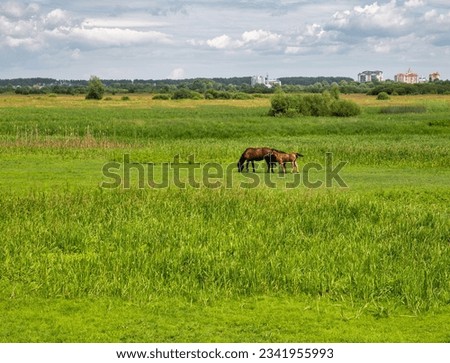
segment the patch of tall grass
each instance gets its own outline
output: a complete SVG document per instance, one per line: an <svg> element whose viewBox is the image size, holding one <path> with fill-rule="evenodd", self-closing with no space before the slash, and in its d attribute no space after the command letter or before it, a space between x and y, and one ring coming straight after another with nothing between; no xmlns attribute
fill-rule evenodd
<svg viewBox="0 0 450 363"><path fill-rule="evenodd" d="M412 113L425 113L427 110L425 106L421 105L403 105L399 106L389 106L383 107L380 109L380 113L385 114L391 114Z"/></svg>
<svg viewBox="0 0 450 363"><path fill-rule="evenodd" d="M450 302L450 251L448 247L449 224L444 205L448 196L435 195L432 202L410 202L416 191L380 195L349 195L337 193L311 193L295 191L228 190L222 189L178 190L170 189L162 191L155 190L116 192L69 191L65 193L36 193L23 197L1 194L0 225L4 233L0 254L2 297L31 296L51 298L114 297L148 302L155 296L177 296L194 300L204 297L210 299L256 295L326 295L334 299L354 299L364 301L392 301L417 312Z"/></svg>
<svg viewBox="0 0 450 363"><path fill-rule="evenodd" d="M276 136L285 138L309 135L369 135L383 134L392 135L446 133L446 129L430 128L430 124L442 120L444 116L439 113L413 114L394 114L390 115L365 113L357 117L349 119L338 119L331 117L296 117L279 119L266 116L267 107L246 108L219 106L201 106L193 108L160 107L137 109L123 106L122 108L78 108L70 109L58 108L12 107L0 108L0 135L26 139L30 135L69 137L83 137L89 134L96 138L107 138L115 141L141 143L150 140L208 139L215 138L219 140L231 139L238 140L259 139ZM402 122L392 122L397 120Z"/></svg>

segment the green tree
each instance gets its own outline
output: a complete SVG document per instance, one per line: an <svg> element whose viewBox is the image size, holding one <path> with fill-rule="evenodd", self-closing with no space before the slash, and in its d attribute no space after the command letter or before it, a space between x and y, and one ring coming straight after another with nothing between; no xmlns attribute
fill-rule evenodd
<svg viewBox="0 0 450 363"><path fill-rule="evenodd" d="M86 99L91 99L100 100L102 99L105 92L105 87L99 77L95 76L91 76L89 81L88 88L88 92L86 96Z"/></svg>

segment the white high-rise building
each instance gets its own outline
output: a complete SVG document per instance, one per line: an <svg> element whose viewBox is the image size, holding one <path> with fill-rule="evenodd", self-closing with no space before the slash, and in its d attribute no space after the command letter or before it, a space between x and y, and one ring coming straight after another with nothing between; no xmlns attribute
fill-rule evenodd
<svg viewBox="0 0 450 363"><path fill-rule="evenodd" d="M260 75L256 76L252 76L251 81L251 86L253 87L257 85L263 85L269 88L271 88L275 86L281 86L281 81L280 81L277 79L269 79L269 76L267 75L264 77Z"/></svg>
<svg viewBox="0 0 450 363"><path fill-rule="evenodd" d="M365 71L363 72L358 74L358 82L363 83L375 81L380 81L380 82L384 80L382 71Z"/></svg>

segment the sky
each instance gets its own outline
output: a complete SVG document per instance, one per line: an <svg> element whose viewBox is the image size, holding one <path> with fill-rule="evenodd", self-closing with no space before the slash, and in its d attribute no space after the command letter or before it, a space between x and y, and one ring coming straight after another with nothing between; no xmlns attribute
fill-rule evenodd
<svg viewBox="0 0 450 363"><path fill-rule="evenodd" d="M92 74L104 79L171 79L227 77L237 77L268 74L272 78L300 76L344 76L356 79L358 73L367 70L382 70L386 79L393 79L395 74L411 70L427 78L430 73L438 71L443 79L450 79L450 0L364 0L360 1L248 0L110 0L106 1L86 0L67 1L59 0L9 1L0 0L0 78L46 77L60 79L88 79Z"/></svg>

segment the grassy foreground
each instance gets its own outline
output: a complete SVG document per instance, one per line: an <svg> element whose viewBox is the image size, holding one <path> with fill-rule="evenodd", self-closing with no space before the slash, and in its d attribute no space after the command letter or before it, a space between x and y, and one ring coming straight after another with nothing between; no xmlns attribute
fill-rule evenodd
<svg viewBox="0 0 450 363"><path fill-rule="evenodd" d="M145 96L94 102L75 97L34 97L0 96L0 191L2 243L0 249L0 304L2 309L0 341L203 342L362 341L449 342L450 263L449 238L450 172L449 163L450 97L398 97L384 103L368 97L353 97L364 109L363 115L353 118L268 118L269 99L241 101L154 101ZM259 145L303 152L300 175L267 175L261 167L256 173L238 174L234 165L245 147ZM166 188L139 187L139 168L145 171L144 182L149 179L147 167L153 162L156 181L165 177L161 163L174 162L191 163L191 155L201 167L192 174L200 187L178 188L171 173ZM101 172L105 163L116 162L123 181L125 153L132 163L130 188L103 189L98 186L111 180ZM332 153L334 168L341 160L346 162L340 174L347 187L335 182L326 187L326 153ZM421 105L427 112L382 114L378 111L385 105ZM206 184L202 166L216 163ZM189 185L189 171L183 170L179 179ZM322 181L313 189L307 181Z"/></svg>

